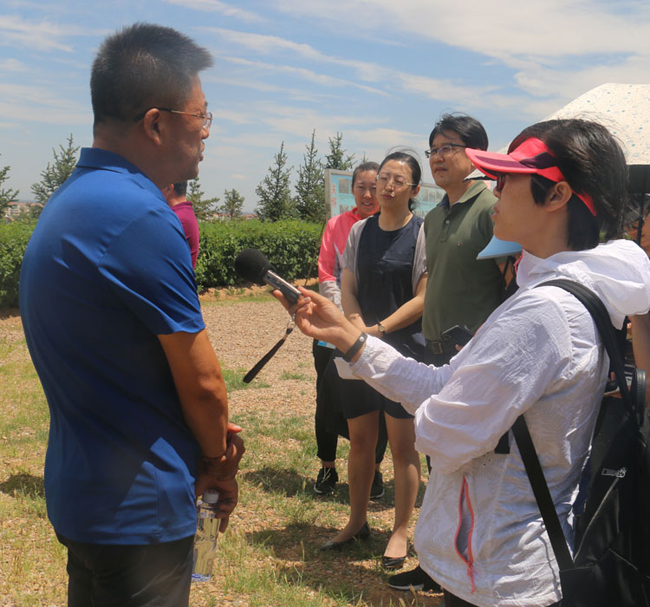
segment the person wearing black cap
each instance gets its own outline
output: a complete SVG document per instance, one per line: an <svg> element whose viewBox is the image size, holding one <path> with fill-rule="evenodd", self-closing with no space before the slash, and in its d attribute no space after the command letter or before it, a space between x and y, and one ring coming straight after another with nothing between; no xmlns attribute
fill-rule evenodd
<svg viewBox="0 0 650 607"><path fill-rule="evenodd" d="M523 251L517 274L518 291L493 312L471 340L446 366L426 366L401 356L387 344L371 336L364 336L325 299L303 288L303 297L295 307L284 301L303 333L335 344L350 359L349 371L415 415L416 449L431 456L432 471L415 533L415 544L422 568L444 589L446 607L546 607L560 604L562 594L557 564L518 450L497 454L494 448L519 415L524 415L567 541L573 543L573 508L607 378L609 361L590 314L576 298L556 286L538 286L552 278L569 278L593 290L602 300L615 327L620 328L626 315L644 315L650 311L650 259L634 242L616 238L621 232L625 206L627 170L622 149L605 127L589 120L569 119L538 123L524 130L511 144L507 155L469 149L465 151L475 166L497 182L493 233L500 239L521 243ZM608 242L598 244L601 233Z"/></svg>

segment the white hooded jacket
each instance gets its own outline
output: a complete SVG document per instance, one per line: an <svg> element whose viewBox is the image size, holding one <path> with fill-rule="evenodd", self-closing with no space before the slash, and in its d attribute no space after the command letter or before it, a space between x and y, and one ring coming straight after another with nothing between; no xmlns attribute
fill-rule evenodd
<svg viewBox="0 0 650 607"><path fill-rule="evenodd" d="M566 536L573 543L571 508L577 495L578 483L587 456L609 364L590 314L573 296L556 287L533 288L539 283L559 277L570 278L594 290L601 297L616 328L620 328L626 315L646 314L650 308L650 263L646 254L633 242L618 240L582 252L566 251L542 260L525 252L517 270L518 292L493 312L471 341L445 367L435 368L404 358L378 339L369 338L360 359L350 367L352 372L415 415L416 449L431 456L432 471L415 533L415 544L422 567L446 590L478 607L544 607L562 599L557 564L514 439L510 435L510 454L494 454L495 446L520 414L524 413Z"/></svg>

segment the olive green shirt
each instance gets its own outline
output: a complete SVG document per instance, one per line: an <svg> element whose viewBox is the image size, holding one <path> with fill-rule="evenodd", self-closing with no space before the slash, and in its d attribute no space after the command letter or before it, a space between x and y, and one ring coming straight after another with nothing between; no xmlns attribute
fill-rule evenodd
<svg viewBox="0 0 650 607"><path fill-rule="evenodd" d="M441 333L456 325L465 325L474 333L501 302L504 288L502 275L496 259L476 260L477 255L489 244L493 234L492 212L497 199L482 181L475 181L457 203L450 206L448 196L444 197L441 203L427 214L424 224L428 275L422 324L425 338L430 341L441 341Z"/></svg>

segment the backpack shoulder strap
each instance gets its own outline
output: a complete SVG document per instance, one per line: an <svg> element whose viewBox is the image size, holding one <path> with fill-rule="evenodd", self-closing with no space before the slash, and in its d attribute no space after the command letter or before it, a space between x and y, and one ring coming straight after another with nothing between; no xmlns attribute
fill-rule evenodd
<svg viewBox="0 0 650 607"><path fill-rule="evenodd" d="M630 395L625 376L624 362L617 337L608 312L601 300L593 291L581 284L568 279L553 279L536 286L556 286L574 295L585 307L593 318L604 346L609 356L611 368L615 372L622 398L629 403Z"/></svg>
<svg viewBox="0 0 650 607"><path fill-rule="evenodd" d="M520 415L511 428L518 447L559 566L561 571L570 569L575 566L565 537L533 443L524 416ZM629 403L629 393L624 372L624 364L612 324L605 306L595 293L582 285L567 279L555 279L536 286L555 286L563 289L575 296L586 308L593 318L610 359L610 363L615 372L623 400Z"/></svg>

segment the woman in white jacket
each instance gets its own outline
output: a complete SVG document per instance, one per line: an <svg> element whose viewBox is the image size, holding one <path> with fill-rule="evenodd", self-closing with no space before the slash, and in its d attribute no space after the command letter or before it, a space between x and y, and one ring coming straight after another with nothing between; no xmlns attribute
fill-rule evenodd
<svg viewBox="0 0 650 607"><path fill-rule="evenodd" d="M519 291L494 311L467 346L443 368L429 367L403 357L376 338L365 337L322 298L307 292L295 309L297 325L306 333L335 344L352 360L351 371L415 415L416 449L431 456L432 470L414 540L422 568L445 589L445 606L545 607L561 601L561 588L555 558L518 451L512 439L510 454L495 454L495 446L520 414L524 413L567 539L571 544L573 512L581 471L587 456L608 369L608 359L589 313L574 297L555 287L532 288L549 279L565 276L595 290L607 308L614 325L620 329L625 315L646 314L650 308L650 263L645 253L631 241L614 240L598 245L599 231L610 239L618 234L623 216L627 172L623 152L608 131L599 124L581 120L555 120L527 127L511 144L508 155L466 150L476 167L497 180L494 234L500 239L519 242L524 249L517 276Z"/></svg>

